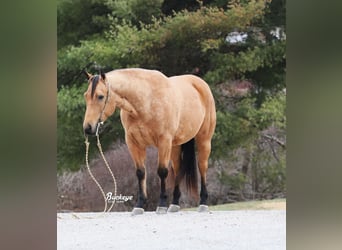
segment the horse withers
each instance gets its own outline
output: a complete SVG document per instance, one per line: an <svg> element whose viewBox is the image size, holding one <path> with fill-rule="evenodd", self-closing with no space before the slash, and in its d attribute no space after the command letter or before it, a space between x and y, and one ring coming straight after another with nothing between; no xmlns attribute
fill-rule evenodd
<svg viewBox="0 0 342 250"><path fill-rule="evenodd" d="M199 211L207 211L207 201L206 174L208 166L208 160L211 150L211 141L216 125L216 115L214 99L209 87L201 78L193 75L184 75L168 77L158 71L135 68L113 70L105 74L93 75L86 73L89 83L89 87L85 93L86 109L83 127L85 135L95 135L98 126L114 113L117 106L120 110L121 121L125 131L125 139L129 150L134 162L139 186L137 204L131 213L136 214L142 214L147 200L145 166L146 150L147 146L154 146L158 148L158 168L157 172L160 178L160 197L157 213L174 212L180 210L179 201L181 194L179 186L181 180L185 178L188 190L193 193L198 195L195 144L198 152L197 161L201 178L200 199ZM172 203L168 209L165 182L168 175L168 165L170 161L174 175L172 182L174 186Z"/></svg>

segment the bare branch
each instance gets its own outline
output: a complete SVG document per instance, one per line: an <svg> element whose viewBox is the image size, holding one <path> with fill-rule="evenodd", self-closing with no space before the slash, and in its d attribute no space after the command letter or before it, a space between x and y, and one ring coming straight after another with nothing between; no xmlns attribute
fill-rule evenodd
<svg viewBox="0 0 342 250"><path fill-rule="evenodd" d="M286 145L285 142L274 136L269 135L265 134L262 134L262 136L275 142L283 148L286 149Z"/></svg>
<svg viewBox="0 0 342 250"><path fill-rule="evenodd" d="M280 161L274 148L272 142L271 144L270 140L268 140L268 143L271 149L272 153L274 157L277 161L279 164Z"/></svg>

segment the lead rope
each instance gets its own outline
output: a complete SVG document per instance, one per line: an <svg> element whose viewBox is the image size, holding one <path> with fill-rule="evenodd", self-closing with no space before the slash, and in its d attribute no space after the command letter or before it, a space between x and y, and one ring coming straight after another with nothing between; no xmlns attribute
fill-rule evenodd
<svg viewBox="0 0 342 250"><path fill-rule="evenodd" d="M87 136L85 141L86 147L86 164L88 172L92 179L95 183L101 192L102 195L104 199L105 205L105 207L103 213L105 213L107 209L107 202L105 194L101 186L96 179L92 173L89 166L88 158L89 146L90 144L88 140L88 138Z"/></svg>
<svg viewBox="0 0 342 250"><path fill-rule="evenodd" d="M97 139L97 145L104 162L107 168L111 175L114 185L114 199L111 205L107 211L107 200L104 192L103 189L92 173L89 166L89 162L88 158L89 152L89 146L90 144L87 136L85 136L86 154L86 166L89 173L92 179L95 183L99 189L103 197L105 204L104 210L103 211L101 215L103 215L107 212L110 212L114 205L116 200L115 198L117 194L117 185L115 177L104 155L100 141L98 132L101 122L97 127L96 133ZM72 216L79 219L79 217L75 215ZM87 217L85 218L89 218L91 217Z"/></svg>
<svg viewBox="0 0 342 250"><path fill-rule="evenodd" d="M98 130L99 130L100 125L104 124L103 123L102 121L97 127L96 133L97 139L97 146L99 150L105 164L107 168L111 175L113 181L114 187L114 198L112 203L110 207L107 211L108 213L112 209L115 203L117 194L117 185L115 177L104 155L100 141L99 136ZM105 202L105 208L104 212L106 210L107 202L105 197L104 196ZM104 195L103 189L102 191L103 195Z"/></svg>

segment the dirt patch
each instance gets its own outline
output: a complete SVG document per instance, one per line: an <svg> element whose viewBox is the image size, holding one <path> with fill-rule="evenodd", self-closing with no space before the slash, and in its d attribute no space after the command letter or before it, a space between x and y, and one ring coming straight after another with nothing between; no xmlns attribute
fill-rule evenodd
<svg viewBox="0 0 342 250"><path fill-rule="evenodd" d="M261 204L257 205L258 210L259 209L274 210L286 210L286 202L284 201L281 201L277 202L262 202Z"/></svg>

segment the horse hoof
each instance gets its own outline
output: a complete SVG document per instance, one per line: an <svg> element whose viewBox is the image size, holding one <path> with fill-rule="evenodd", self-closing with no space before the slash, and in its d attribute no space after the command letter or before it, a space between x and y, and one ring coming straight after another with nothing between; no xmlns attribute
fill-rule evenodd
<svg viewBox="0 0 342 250"><path fill-rule="evenodd" d="M142 208L135 207L132 211L131 214L132 216L139 215L140 215L144 213L144 209Z"/></svg>
<svg viewBox="0 0 342 250"><path fill-rule="evenodd" d="M198 212L209 212L209 207L206 205L200 205L198 208Z"/></svg>
<svg viewBox="0 0 342 250"><path fill-rule="evenodd" d="M178 212L180 210L180 206L179 205L171 204L168 209L167 212Z"/></svg>
<svg viewBox="0 0 342 250"><path fill-rule="evenodd" d="M156 210L156 213L159 214L166 214L167 212L167 207L160 207L158 206Z"/></svg>

